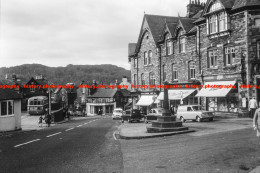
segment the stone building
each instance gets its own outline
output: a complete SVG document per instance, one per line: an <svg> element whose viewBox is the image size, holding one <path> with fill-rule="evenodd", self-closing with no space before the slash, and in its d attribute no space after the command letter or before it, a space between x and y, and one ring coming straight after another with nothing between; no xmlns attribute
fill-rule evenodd
<svg viewBox="0 0 260 173"><path fill-rule="evenodd" d="M143 85L161 85L165 81L183 86L179 91L173 90L169 91L169 97L173 105L184 104L202 104L206 109L211 110L225 111L229 112L232 111L236 112L241 107L246 107L246 102L252 97L256 97L260 102L260 89L245 88L240 86L253 85L260 85L260 72L259 68L260 62L260 1L256 0L207 0L206 4L199 1L190 1L187 7L187 14L184 18L179 16L175 17L152 15L145 14L143 18L141 29L137 43L129 43L129 61L131 65L131 80L132 84ZM163 89L158 88L154 89L134 89L131 94L136 96L136 103L144 95L159 95L157 99L163 99L160 93ZM218 89L192 88L185 88L186 84L207 85L228 85L237 86L229 89L223 88Z"/></svg>

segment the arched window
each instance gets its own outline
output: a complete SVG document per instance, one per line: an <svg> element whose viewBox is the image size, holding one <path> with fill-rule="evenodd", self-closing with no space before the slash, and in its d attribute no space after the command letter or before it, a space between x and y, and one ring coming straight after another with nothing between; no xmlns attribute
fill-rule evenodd
<svg viewBox="0 0 260 173"><path fill-rule="evenodd" d="M162 67L163 73L162 71L163 77L163 81L167 80L166 79L166 74L167 76L166 71L166 65L163 65Z"/></svg>
<svg viewBox="0 0 260 173"><path fill-rule="evenodd" d="M175 82L173 81L178 81L178 70L176 65L174 64L172 64L172 81Z"/></svg>
<svg viewBox="0 0 260 173"><path fill-rule="evenodd" d="M141 76L141 85L145 85L145 80L144 73L142 73Z"/></svg>
<svg viewBox="0 0 260 173"><path fill-rule="evenodd" d="M144 65L148 65L148 52L146 52L148 51L144 52Z"/></svg>
<svg viewBox="0 0 260 173"><path fill-rule="evenodd" d="M191 61L190 63L189 61L189 79L195 79L195 73L196 75L195 70L195 62Z"/></svg>
<svg viewBox="0 0 260 173"><path fill-rule="evenodd" d="M149 74L149 85L155 85L155 77L153 73L151 71Z"/></svg>
<svg viewBox="0 0 260 173"><path fill-rule="evenodd" d="M153 54L151 50L150 49L148 56L148 64L152 64L152 62L151 62Z"/></svg>

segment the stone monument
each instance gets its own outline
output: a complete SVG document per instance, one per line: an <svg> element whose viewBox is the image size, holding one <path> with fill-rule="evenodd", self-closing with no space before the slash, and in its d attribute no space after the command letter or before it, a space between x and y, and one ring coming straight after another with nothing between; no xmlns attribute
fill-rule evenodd
<svg viewBox="0 0 260 173"><path fill-rule="evenodd" d="M182 131L188 131L188 127L183 127L182 122L180 121L176 121L176 116L172 115L170 110L169 109L168 89L164 89L164 96L163 107L163 111L162 116L158 116L157 119L157 121L153 121L151 126L147 126L147 132L150 133L155 133L168 132L172 132L177 131L175 132ZM169 85L169 83L168 82L164 82L164 85ZM167 86L166 88L168 88Z"/></svg>

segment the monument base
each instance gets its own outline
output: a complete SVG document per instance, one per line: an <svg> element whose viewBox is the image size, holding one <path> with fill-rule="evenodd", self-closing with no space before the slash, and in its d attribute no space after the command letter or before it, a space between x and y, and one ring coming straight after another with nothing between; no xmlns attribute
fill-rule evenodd
<svg viewBox="0 0 260 173"><path fill-rule="evenodd" d="M147 132L150 133L155 133L168 132L183 131L188 130L188 127L183 127L182 122L180 121L176 121L176 116L159 116L157 119L157 121L153 121L151 126L147 126Z"/></svg>

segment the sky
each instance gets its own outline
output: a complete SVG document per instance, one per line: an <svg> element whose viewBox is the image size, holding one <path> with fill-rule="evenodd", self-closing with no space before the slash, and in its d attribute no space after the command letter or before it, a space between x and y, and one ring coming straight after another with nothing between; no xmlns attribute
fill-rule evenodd
<svg viewBox="0 0 260 173"><path fill-rule="evenodd" d="M138 37L144 13L151 14L173 16L186 16L186 6L190 0L1 0L0 23L0 67L7 67L19 65L36 63L54 67L61 66L65 66L69 64L81 65L102 64L112 64L129 69L128 56L128 43L133 43L137 42Z"/></svg>

